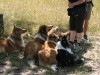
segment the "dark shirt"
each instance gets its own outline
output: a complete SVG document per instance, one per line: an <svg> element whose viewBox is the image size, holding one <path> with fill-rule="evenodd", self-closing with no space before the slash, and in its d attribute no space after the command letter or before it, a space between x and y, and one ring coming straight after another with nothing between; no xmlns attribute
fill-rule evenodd
<svg viewBox="0 0 100 75"><path fill-rule="evenodd" d="M83 7L87 6L86 5L86 2L83 3L79 5L74 6L74 8ZM72 3L73 3L79 0L67 0Z"/></svg>
<svg viewBox="0 0 100 75"><path fill-rule="evenodd" d="M93 7L94 5L92 1L90 1L86 3L90 4L91 3Z"/></svg>
<svg viewBox="0 0 100 75"><path fill-rule="evenodd" d="M92 1L88 1L90 2L86 2L88 3L92 3Z"/></svg>
<svg viewBox="0 0 100 75"><path fill-rule="evenodd" d="M73 3L79 0L67 0L72 3Z"/></svg>

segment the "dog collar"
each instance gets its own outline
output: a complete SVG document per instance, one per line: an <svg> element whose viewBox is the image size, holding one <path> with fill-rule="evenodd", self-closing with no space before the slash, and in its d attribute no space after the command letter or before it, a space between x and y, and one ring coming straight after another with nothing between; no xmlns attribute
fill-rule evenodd
<svg viewBox="0 0 100 75"><path fill-rule="evenodd" d="M39 38L45 41L47 41L39 34L38 34L33 38L36 39L34 38Z"/></svg>
<svg viewBox="0 0 100 75"><path fill-rule="evenodd" d="M7 39L14 43L15 44L16 44L13 39L9 36L8 38L7 36ZM22 45L19 45L25 47L25 45L22 35L21 37L22 41Z"/></svg>
<svg viewBox="0 0 100 75"><path fill-rule="evenodd" d="M7 39L14 43L15 45L15 43L11 37L9 37L11 36L7 37Z"/></svg>
<svg viewBox="0 0 100 75"><path fill-rule="evenodd" d="M55 44L57 44L57 43L51 40L50 40L47 38L46 42L51 42Z"/></svg>

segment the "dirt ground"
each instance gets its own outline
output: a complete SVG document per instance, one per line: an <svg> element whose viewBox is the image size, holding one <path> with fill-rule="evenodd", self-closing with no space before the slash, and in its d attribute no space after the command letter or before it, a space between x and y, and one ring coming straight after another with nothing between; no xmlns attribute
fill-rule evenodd
<svg viewBox="0 0 100 75"><path fill-rule="evenodd" d="M39 67L34 69L32 66L28 65L27 60L23 59L23 53L17 52L19 53L15 53L7 54L9 53L4 54L0 54L0 75L100 75L100 36L99 34L97 35L90 35L89 37L92 44L90 45L83 44L83 50L77 53L76 54L80 56L83 56L85 59L84 65L72 67L67 67L62 69L60 68L55 72L49 69L43 67Z"/></svg>

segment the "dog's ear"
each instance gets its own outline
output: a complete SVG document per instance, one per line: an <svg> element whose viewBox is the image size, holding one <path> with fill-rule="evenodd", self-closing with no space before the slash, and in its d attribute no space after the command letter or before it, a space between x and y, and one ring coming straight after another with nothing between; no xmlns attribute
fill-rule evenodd
<svg viewBox="0 0 100 75"><path fill-rule="evenodd" d="M15 24L14 26L14 30L16 28Z"/></svg>
<svg viewBox="0 0 100 75"><path fill-rule="evenodd" d="M17 28L17 26L15 24L13 29Z"/></svg>

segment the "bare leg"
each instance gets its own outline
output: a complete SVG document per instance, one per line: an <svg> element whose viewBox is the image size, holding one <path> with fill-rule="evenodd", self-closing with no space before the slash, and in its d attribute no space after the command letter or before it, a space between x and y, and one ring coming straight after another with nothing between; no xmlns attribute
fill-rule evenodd
<svg viewBox="0 0 100 75"><path fill-rule="evenodd" d="M70 40L68 41L74 42L76 34L76 31L70 31Z"/></svg>
<svg viewBox="0 0 100 75"><path fill-rule="evenodd" d="M88 34L87 33L88 28L89 20L85 20L84 23L84 35Z"/></svg>
<svg viewBox="0 0 100 75"><path fill-rule="evenodd" d="M82 33L77 33L77 43L81 43L82 39Z"/></svg>

